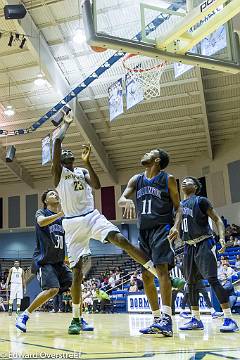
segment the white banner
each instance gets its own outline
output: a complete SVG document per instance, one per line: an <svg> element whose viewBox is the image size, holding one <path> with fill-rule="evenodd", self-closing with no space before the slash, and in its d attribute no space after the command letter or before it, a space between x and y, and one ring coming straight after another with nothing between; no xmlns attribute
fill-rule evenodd
<svg viewBox="0 0 240 360"><path fill-rule="evenodd" d="M180 76L182 75L186 72L193 68L193 65L190 65L182 63L174 63L174 67L175 79Z"/></svg>
<svg viewBox="0 0 240 360"><path fill-rule="evenodd" d="M149 303L145 294L135 294L131 295L129 294L127 298L127 311L130 313L150 313L151 311ZM206 307L206 304L203 298L202 294L200 294L199 303L200 311L204 313L204 312L208 312L211 310ZM180 312L181 306L181 301L183 297L183 293L178 293L175 303L175 310L176 312ZM161 307L161 298L159 294L158 298L159 302L159 306ZM210 300L211 298L211 294L209 290L208 293Z"/></svg>
<svg viewBox="0 0 240 360"><path fill-rule="evenodd" d="M108 90L109 98L109 105L110 121L111 121L123 113L123 90L122 79L120 79L114 83Z"/></svg>
<svg viewBox="0 0 240 360"><path fill-rule="evenodd" d="M143 85L141 85L137 78L132 76L128 73L125 77L126 89L126 96L127 110L131 108L139 103L144 100L144 92Z"/></svg>
<svg viewBox="0 0 240 360"><path fill-rule="evenodd" d="M49 135L42 139L42 165L44 165L51 161L51 152L50 135Z"/></svg>

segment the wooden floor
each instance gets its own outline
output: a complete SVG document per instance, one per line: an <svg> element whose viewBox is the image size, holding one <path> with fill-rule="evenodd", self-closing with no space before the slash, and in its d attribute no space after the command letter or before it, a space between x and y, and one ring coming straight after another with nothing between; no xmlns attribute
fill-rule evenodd
<svg viewBox="0 0 240 360"><path fill-rule="evenodd" d="M86 320L95 325L95 331L91 333L85 333L75 336L69 336L66 331L72 315L59 313L35 313L28 322L28 331L25 335L15 328L15 313L11 318L5 313L0 313L0 359L7 358L30 358L30 353L34 359L46 358L85 359L136 359L148 358L154 360L180 360L240 359L240 333L230 334L221 334L218 329L223 320L212 320L210 316L203 316L205 331L191 331L185 332L176 330L182 321L177 314L174 320L174 338L163 338L159 335L140 335L138 329L151 323L151 315L103 314L86 315ZM235 318L240 322L240 316Z"/></svg>

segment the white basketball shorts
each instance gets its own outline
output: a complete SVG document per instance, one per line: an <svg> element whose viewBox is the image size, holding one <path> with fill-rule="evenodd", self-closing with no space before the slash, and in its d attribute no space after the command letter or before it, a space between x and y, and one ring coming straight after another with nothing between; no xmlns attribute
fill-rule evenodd
<svg viewBox="0 0 240 360"><path fill-rule="evenodd" d="M74 267L82 256L86 255L87 252L89 252L89 242L91 238L97 240L101 241L103 243L107 242L106 239L110 232L120 232L118 228L106 219L104 215L100 214L98 210L94 210L94 211L84 216L80 216L66 219L63 220L63 227L65 231L65 237L70 267Z"/></svg>
<svg viewBox="0 0 240 360"><path fill-rule="evenodd" d="M11 284L10 291L10 300L19 299L23 299L23 288L22 284Z"/></svg>

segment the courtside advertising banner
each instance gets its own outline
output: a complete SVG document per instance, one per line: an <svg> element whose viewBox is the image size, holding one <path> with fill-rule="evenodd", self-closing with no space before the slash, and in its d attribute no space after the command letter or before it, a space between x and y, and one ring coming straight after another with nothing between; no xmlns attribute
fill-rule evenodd
<svg viewBox="0 0 240 360"><path fill-rule="evenodd" d="M146 296L143 294L139 295L141 294L129 294L127 298L127 311L130 313L151 313L151 309L148 301ZM199 303L200 311L204 313L205 312L210 312L210 309L208 309L201 293L200 294ZM175 310L176 312L180 312L181 308L181 302L184 294L179 292L176 299L175 304ZM161 299L160 295L158 297L159 303L160 309L161 307ZM211 300L211 294L208 290L208 294Z"/></svg>

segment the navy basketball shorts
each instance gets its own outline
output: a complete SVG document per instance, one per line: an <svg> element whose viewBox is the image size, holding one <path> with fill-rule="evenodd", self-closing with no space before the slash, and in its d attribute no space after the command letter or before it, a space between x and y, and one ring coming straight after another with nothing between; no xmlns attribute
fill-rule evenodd
<svg viewBox="0 0 240 360"><path fill-rule="evenodd" d="M172 248L168 239L169 231L171 227L170 225L158 225L157 227L150 229L145 229L139 230L139 243L140 247L149 257L153 262L154 265L167 264L169 265L169 271L174 267L174 252Z"/></svg>
<svg viewBox="0 0 240 360"><path fill-rule="evenodd" d="M217 263L216 258L215 247L213 239L211 238L205 240L195 245L197 246L185 244L184 251L184 276L187 283L192 283L196 284L202 279L206 279L214 277L217 277Z"/></svg>
<svg viewBox="0 0 240 360"><path fill-rule="evenodd" d="M61 293L68 290L71 286L72 282L72 274L71 270L64 264L62 263L58 263L56 264L50 264L42 265L39 270L39 275L40 285L43 290L47 290L53 288L59 288L59 293Z"/></svg>

